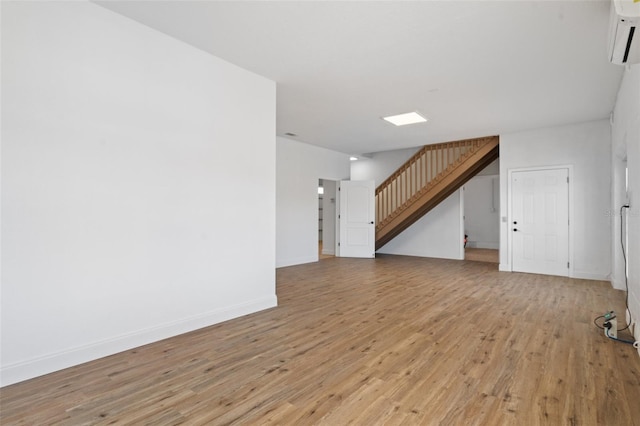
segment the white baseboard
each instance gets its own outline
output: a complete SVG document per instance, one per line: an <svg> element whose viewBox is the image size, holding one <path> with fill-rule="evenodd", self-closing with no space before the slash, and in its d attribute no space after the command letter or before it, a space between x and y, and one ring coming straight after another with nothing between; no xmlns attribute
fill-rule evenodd
<svg viewBox="0 0 640 426"><path fill-rule="evenodd" d="M602 274L586 273L578 271L574 271L570 276L570 278L582 279L604 281L610 281L610 277L608 275ZM505 264L499 263L499 271L508 272L512 272L511 264Z"/></svg>
<svg viewBox="0 0 640 426"><path fill-rule="evenodd" d="M499 265L499 269L497 270L504 272L512 272L512 269L510 264L506 264L500 263Z"/></svg>
<svg viewBox="0 0 640 426"><path fill-rule="evenodd" d="M335 250L333 249L324 249L323 247L322 254L325 255L335 255Z"/></svg>
<svg viewBox="0 0 640 426"><path fill-rule="evenodd" d="M494 243L490 242L470 241L467 243L467 247L470 248L491 249L499 249L499 243L497 242Z"/></svg>
<svg viewBox="0 0 640 426"><path fill-rule="evenodd" d="M623 290L626 288L624 279L617 279L613 277L611 277L610 280L611 284L614 289Z"/></svg>
<svg viewBox="0 0 640 426"><path fill-rule="evenodd" d="M610 278L608 274L600 274L588 273L577 271L574 270L572 274L570 276L571 278L582 279L591 280L606 281L610 281Z"/></svg>
<svg viewBox="0 0 640 426"><path fill-rule="evenodd" d="M0 387L16 383L84 363L181 334L209 326L235 318L277 306L277 296L274 295L219 309L155 327L129 333L109 339L51 354L4 366L0 371Z"/></svg>
<svg viewBox="0 0 640 426"><path fill-rule="evenodd" d="M629 294L629 312L631 321L634 325L633 329L634 341L640 341L640 325L638 322L640 319L640 300L636 294L633 290ZM640 346L637 346L637 352L640 357Z"/></svg>
<svg viewBox="0 0 640 426"><path fill-rule="evenodd" d="M317 255L315 256L308 256L293 258L278 260L276 260L276 268L291 266L308 263L316 262L320 259Z"/></svg>

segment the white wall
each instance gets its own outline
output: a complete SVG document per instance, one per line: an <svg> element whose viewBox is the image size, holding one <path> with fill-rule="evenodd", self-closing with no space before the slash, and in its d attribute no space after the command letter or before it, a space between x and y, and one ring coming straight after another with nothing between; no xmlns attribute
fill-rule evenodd
<svg viewBox="0 0 640 426"><path fill-rule="evenodd" d="M572 276L579 278L594 279L608 279L610 274L611 229L609 216L611 163L610 158L610 126L608 120L590 122L501 135L500 146L501 205L500 210L501 219L507 217L508 196L507 191L508 172L510 169L559 165L573 165L572 200L571 210L570 244L572 252ZM501 221L500 246L500 270L511 270L507 237L508 224Z"/></svg>
<svg viewBox="0 0 640 426"><path fill-rule="evenodd" d="M500 159L498 158L492 162L488 165L475 176L494 176L499 175L500 171Z"/></svg>
<svg viewBox="0 0 640 426"><path fill-rule="evenodd" d="M359 180L374 180L375 186L378 186L408 160L412 156L422 147L411 148L373 153L366 157L362 157L357 161L352 162L351 167L351 179L356 181Z"/></svg>
<svg viewBox="0 0 640 426"><path fill-rule="evenodd" d="M637 324L640 319L640 100L640 64L626 67L614 110L614 117L612 129L612 147L614 160L621 153L626 153L626 162L629 172L629 205L627 225L629 243L626 249L629 266L628 286L629 290L629 306L632 318ZM618 170L618 174L614 173L614 188L612 192L611 207L613 222L613 247L612 252L615 265L612 282L616 288L624 288L624 281L623 264L620 243L620 224L618 214L620 206L626 201L624 194L619 190L624 186ZM640 329L636 329L636 337L640 337Z"/></svg>
<svg viewBox="0 0 640 426"><path fill-rule="evenodd" d="M276 141L277 172L276 183L276 266L281 267L318 261L318 196L317 191L319 179L338 180L349 178L350 167L349 155L321 148L284 138L278 137Z"/></svg>
<svg viewBox="0 0 640 426"><path fill-rule="evenodd" d="M89 2L2 2L2 381L5 385L276 305L275 282L275 84Z"/></svg>
<svg viewBox="0 0 640 426"><path fill-rule="evenodd" d="M464 221L465 233L468 234L468 242L467 247L474 248L499 249L499 226L500 222L499 211L499 175L477 175L468 181L464 186Z"/></svg>
<svg viewBox="0 0 640 426"><path fill-rule="evenodd" d="M461 191L457 191L439 205L379 250L378 253L454 259L464 259L464 253L462 244L464 236L463 221L463 205ZM351 168L351 180L374 180L377 186L394 172L420 148L416 148L388 151L371 154L370 158L366 158L352 163Z"/></svg>
<svg viewBox="0 0 640 426"><path fill-rule="evenodd" d="M626 224L621 222L620 208L627 202L626 185L627 147L628 144L626 130L623 121L625 117L621 115L612 126L612 144L611 167L611 198L610 213L612 229L612 236L611 259L612 265L611 282L614 288L619 289L626 289L624 260L622 252L621 241L621 226ZM623 210L622 212L624 218L629 211Z"/></svg>

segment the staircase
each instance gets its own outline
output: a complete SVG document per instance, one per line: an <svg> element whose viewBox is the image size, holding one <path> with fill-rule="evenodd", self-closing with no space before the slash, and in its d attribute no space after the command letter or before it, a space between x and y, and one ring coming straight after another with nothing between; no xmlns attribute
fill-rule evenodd
<svg viewBox="0 0 640 426"><path fill-rule="evenodd" d="M499 136L493 136L424 146L376 189L376 251L415 222L454 192L499 156Z"/></svg>

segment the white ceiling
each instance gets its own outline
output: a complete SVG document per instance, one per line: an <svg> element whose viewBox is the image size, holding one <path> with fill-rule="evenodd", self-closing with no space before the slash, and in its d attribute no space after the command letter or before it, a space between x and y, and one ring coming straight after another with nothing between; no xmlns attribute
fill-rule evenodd
<svg viewBox="0 0 640 426"><path fill-rule="evenodd" d="M230 1L180 1L111 1L98 3L110 9L277 82L277 133L282 136L287 132L298 134L297 140L351 154L358 154L418 146L426 144L606 118L613 108L623 69L606 60L609 5L608 1L397 1ZM426 123L397 128L379 118L386 115L408 112L415 109L430 119Z"/></svg>

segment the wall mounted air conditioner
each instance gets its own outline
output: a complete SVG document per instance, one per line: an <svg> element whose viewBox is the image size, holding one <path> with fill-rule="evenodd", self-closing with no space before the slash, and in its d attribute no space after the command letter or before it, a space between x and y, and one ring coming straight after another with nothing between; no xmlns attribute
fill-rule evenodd
<svg viewBox="0 0 640 426"><path fill-rule="evenodd" d="M640 1L628 0L612 0L611 7L609 42L609 60L613 63L622 65L636 63L640 62Z"/></svg>

